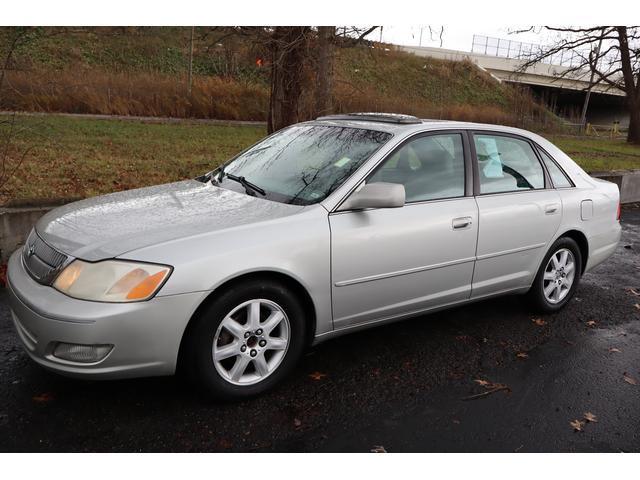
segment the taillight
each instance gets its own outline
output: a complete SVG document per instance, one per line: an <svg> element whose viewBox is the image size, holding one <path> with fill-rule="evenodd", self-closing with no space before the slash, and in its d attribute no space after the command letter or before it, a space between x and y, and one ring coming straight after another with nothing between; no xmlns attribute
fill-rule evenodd
<svg viewBox="0 0 640 480"><path fill-rule="evenodd" d="M621 204L619 201L617 209L617 221L620 221L621 219Z"/></svg>

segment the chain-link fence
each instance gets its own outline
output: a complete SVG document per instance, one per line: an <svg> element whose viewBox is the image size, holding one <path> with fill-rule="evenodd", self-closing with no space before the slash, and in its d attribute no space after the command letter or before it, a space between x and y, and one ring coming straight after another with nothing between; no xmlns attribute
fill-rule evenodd
<svg viewBox="0 0 640 480"><path fill-rule="evenodd" d="M487 55L514 59L529 60L547 49L542 45L479 35L473 35L472 52ZM584 51L580 50L572 50L568 51L561 51L544 59L541 63L569 67L575 67L585 63L585 59L589 59L589 50Z"/></svg>

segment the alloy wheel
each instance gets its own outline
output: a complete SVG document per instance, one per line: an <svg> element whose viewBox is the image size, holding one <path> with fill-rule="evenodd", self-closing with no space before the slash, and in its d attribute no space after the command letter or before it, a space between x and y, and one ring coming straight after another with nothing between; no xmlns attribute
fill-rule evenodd
<svg viewBox="0 0 640 480"><path fill-rule="evenodd" d="M261 299L253 299L236 306L220 323L213 340L212 357L216 370L226 381L235 385L245 386L261 382L278 368L285 356L290 342L290 324L284 309L271 300Z"/></svg>
<svg viewBox="0 0 640 480"><path fill-rule="evenodd" d="M552 304L560 303L569 293L573 284L575 276L575 259L573 254L569 249L563 248L555 252L550 258L546 266L543 278L543 287L544 295L547 301Z"/></svg>

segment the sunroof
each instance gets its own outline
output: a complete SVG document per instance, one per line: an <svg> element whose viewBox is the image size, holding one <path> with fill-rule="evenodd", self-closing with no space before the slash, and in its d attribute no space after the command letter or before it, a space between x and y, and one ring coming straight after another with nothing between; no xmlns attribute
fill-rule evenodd
<svg viewBox="0 0 640 480"><path fill-rule="evenodd" d="M318 117L317 120L353 120L401 124L417 124L422 123L422 120L414 116L402 114L388 113L364 112L356 112L358 113L341 114Z"/></svg>

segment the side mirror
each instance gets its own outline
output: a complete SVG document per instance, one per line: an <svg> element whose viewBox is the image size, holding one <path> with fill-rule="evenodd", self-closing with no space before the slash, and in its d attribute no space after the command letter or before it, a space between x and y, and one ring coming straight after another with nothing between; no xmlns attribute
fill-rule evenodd
<svg viewBox="0 0 640 480"><path fill-rule="evenodd" d="M340 207L338 211L357 210L372 208L396 208L404 206L405 202L405 190L403 185L394 183L374 182L376 183L366 184L358 191L352 194Z"/></svg>

